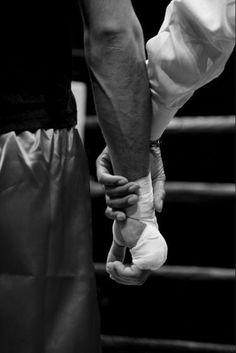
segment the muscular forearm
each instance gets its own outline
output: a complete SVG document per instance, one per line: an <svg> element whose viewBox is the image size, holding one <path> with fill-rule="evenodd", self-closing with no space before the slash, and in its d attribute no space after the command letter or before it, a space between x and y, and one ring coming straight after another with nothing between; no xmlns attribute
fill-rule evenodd
<svg viewBox="0 0 236 353"><path fill-rule="evenodd" d="M116 0L83 0L81 4L85 28L85 51L88 64L91 74L96 107L100 124L111 154L114 172L125 176L130 180L135 180L148 174L149 166L148 147L150 134L151 114L152 116L150 93L145 63L145 58L142 31L134 12L130 1Z"/></svg>

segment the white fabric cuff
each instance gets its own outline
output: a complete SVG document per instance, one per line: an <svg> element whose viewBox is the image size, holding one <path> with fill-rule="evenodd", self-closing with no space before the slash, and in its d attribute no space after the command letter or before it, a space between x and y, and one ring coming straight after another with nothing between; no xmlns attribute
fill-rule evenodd
<svg viewBox="0 0 236 353"><path fill-rule="evenodd" d="M165 240L159 231L158 225L155 221L151 221L147 222L143 222L146 226L135 247L131 248L130 252L132 256L132 260L134 265L143 270L156 270L160 268L165 262L167 258L167 254L168 250Z"/></svg>
<svg viewBox="0 0 236 353"><path fill-rule="evenodd" d="M153 100L152 104L153 110L152 122L151 131L151 135L150 139L153 140L159 139L165 130L167 126L174 117L176 114L179 108L168 108L161 104L160 104Z"/></svg>

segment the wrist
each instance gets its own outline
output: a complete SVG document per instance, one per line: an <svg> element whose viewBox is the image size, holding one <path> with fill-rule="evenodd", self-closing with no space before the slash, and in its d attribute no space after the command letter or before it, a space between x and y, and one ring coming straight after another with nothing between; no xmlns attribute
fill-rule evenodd
<svg viewBox="0 0 236 353"><path fill-rule="evenodd" d="M143 220L152 218L155 216L154 205L153 189L152 186L151 174L149 171L149 174L145 177L135 180L135 184L139 185L139 189L138 200L136 204L126 209L126 213L129 218L131 218L139 220Z"/></svg>
<svg viewBox="0 0 236 353"><path fill-rule="evenodd" d="M151 154L151 155L155 156L158 155L159 157L160 152L161 140L159 139L155 139L157 140L150 140L149 145L149 150Z"/></svg>

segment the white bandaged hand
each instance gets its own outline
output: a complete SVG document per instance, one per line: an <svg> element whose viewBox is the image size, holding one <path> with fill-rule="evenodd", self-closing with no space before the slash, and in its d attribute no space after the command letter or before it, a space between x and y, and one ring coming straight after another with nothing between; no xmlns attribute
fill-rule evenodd
<svg viewBox="0 0 236 353"><path fill-rule="evenodd" d="M119 222L115 221L113 224L113 241L107 260L107 270L111 275L113 271L112 263L117 262L117 261L122 263L124 260L126 248L129 248L132 259L132 263L131 268L137 268L140 270L157 270L163 265L167 257L167 245L159 230L155 215L152 184L150 173L148 176L135 181L139 186L139 199L137 204L126 209L127 219L125 222ZM128 276L128 268L126 265L127 274Z"/></svg>

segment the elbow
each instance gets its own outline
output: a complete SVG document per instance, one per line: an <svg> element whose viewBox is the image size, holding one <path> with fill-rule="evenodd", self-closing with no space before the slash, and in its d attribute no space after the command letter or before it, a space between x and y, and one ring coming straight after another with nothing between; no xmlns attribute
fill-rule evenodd
<svg viewBox="0 0 236 353"><path fill-rule="evenodd" d="M97 24L96 28L91 28L89 32L90 36L99 42L108 44L113 42L120 41L124 41L131 36L136 36L140 31L140 27L139 23L135 17L131 17L128 21L125 17L125 19L113 19L115 18L108 19L102 23Z"/></svg>
<svg viewBox="0 0 236 353"><path fill-rule="evenodd" d="M143 40L141 27L133 24L126 25L115 21L108 21L105 23L98 26L94 31L90 30L86 33L84 42L87 61L90 62L96 61L105 55L109 55L115 52L121 52L127 49L128 46L134 46L138 45Z"/></svg>
<svg viewBox="0 0 236 353"><path fill-rule="evenodd" d="M96 40L107 43L123 39L123 40L128 36L130 29L130 27L124 24L114 21L110 20L112 21L107 21L99 26L96 30L95 37Z"/></svg>
<svg viewBox="0 0 236 353"><path fill-rule="evenodd" d="M129 34L129 30L130 30L128 26L123 25L111 20L112 21L107 21L104 23L99 24L96 28L89 28L87 31L86 36L85 45L89 45L98 46L98 45L105 46L112 44L112 43L121 42L125 40Z"/></svg>

